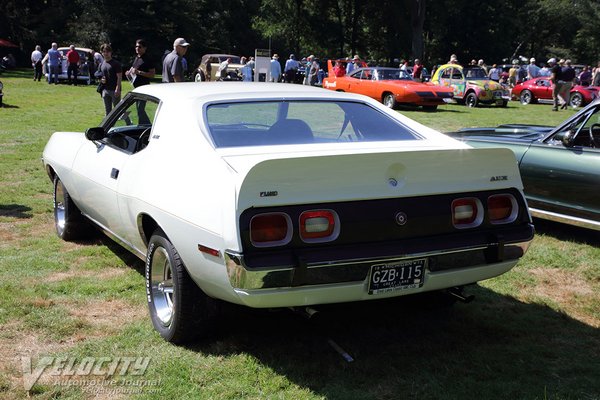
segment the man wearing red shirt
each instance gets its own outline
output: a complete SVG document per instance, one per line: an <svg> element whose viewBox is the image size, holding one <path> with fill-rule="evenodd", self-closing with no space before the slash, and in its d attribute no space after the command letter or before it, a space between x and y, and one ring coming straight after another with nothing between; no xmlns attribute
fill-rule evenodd
<svg viewBox="0 0 600 400"><path fill-rule="evenodd" d="M68 83L72 85L71 78L72 73L74 77L74 85L77 86L78 66L80 59L79 53L75 50L75 46L71 45L69 50L66 55L68 64L67 73Z"/></svg>

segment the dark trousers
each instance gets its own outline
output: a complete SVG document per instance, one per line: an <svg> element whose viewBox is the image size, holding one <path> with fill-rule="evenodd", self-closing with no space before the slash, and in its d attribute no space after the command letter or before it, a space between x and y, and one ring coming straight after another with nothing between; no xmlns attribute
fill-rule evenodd
<svg viewBox="0 0 600 400"><path fill-rule="evenodd" d="M41 61L39 61L34 64L34 80L41 81L42 73L42 65Z"/></svg>
<svg viewBox="0 0 600 400"><path fill-rule="evenodd" d="M74 85L77 85L78 67L77 63L70 63L68 66L67 70L67 74L69 85L71 82L71 77L73 73L74 79Z"/></svg>

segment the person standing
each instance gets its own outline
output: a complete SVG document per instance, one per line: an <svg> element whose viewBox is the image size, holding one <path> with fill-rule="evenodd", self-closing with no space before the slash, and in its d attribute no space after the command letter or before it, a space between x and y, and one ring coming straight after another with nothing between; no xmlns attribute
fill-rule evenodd
<svg viewBox="0 0 600 400"><path fill-rule="evenodd" d="M44 64L47 60L48 66L48 83L50 84L54 81L55 84L58 85L58 77L60 65L61 58L62 58L60 53L57 49L58 47L57 43L53 42L51 46L44 58L42 62Z"/></svg>
<svg viewBox="0 0 600 400"><path fill-rule="evenodd" d="M530 63L527 67L527 79L530 80L530 79L534 79L540 76L540 68L535 64L536 60L534 57L530 58Z"/></svg>
<svg viewBox="0 0 600 400"><path fill-rule="evenodd" d="M591 67L589 66L584 66L581 72L578 77L581 86L590 86L591 84L592 76Z"/></svg>
<svg viewBox="0 0 600 400"><path fill-rule="evenodd" d="M350 74L357 66L359 61L360 60L358 55L354 55L353 59L347 63L346 68L346 74Z"/></svg>
<svg viewBox="0 0 600 400"><path fill-rule="evenodd" d="M281 77L281 66L278 60L279 58L278 54L274 54L271 61L270 62L270 81L273 82L279 82L279 81Z"/></svg>
<svg viewBox="0 0 600 400"><path fill-rule="evenodd" d="M41 81L42 71L42 63L43 55L41 51L41 47L40 45L36 45L35 50L32 52L31 57L32 66L34 70L34 76L33 80L36 81Z"/></svg>
<svg viewBox="0 0 600 400"><path fill-rule="evenodd" d="M562 68L562 78L564 82L561 92L561 96L564 100L563 109L566 109L568 105L570 96L570 91L573 85L574 81L576 77L576 71L572 68L570 59L568 59L564 62L564 66Z"/></svg>
<svg viewBox="0 0 600 400"><path fill-rule="evenodd" d="M231 61L231 58L228 58L219 64L217 75L221 78L219 79L223 80L227 78L228 76L228 67ZM247 65L246 60L243 56L242 61L243 65Z"/></svg>
<svg viewBox="0 0 600 400"><path fill-rule="evenodd" d="M190 44L183 38L177 38L173 44L173 51L167 54L163 61L162 80L163 83L180 82L184 82L184 71L182 59L186 53Z"/></svg>
<svg viewBox="0 0 600 400"><path fill-rule="evenodd" d="M68 65L67 70L68 84L72 84L71 77L72 75L74 80L74 85L77 86L77 80L80 57L79 54L75 49L75 45L70 45L70 48L66 55Z"/></svg>
<svg viewBox="0 0 600 400"><path fill-rule="evenodd" d="M500 79L500 71L498 67L497 69L497 64L493 64L493 65L489 72L488 77L492 80L496 82L498 82Z"/></svg>
<svg viewBox="0 0 600 400"><path fill-rule="evenodd" d="M553 106L552 111L558 111L560 93L561 93L563 83L564 83L562 76L562 70L561 66L557 64L555 58L548 59L548 64L551 70L551 74L550 79L553 84L552 91L553 102Z"/></svg>
<svg viewBox="0 0 600 400"><path fill-rule="evenodd" d="M289 58L286 62L284 69L284 74L285 82L288 83L295 83L296 78L296 74L299 67L299 63L298 62L295 58L295 54L290 54Z"/></svg>
<svg viewBox="0 0 600 400"><path fill-rule="evenodd" d="M121 94L122 72L122 66L118 61L112 58L112 49L111 45L106 43L101 46L101 50L104 60L100 67L99 71L101 75L101 82L104 86L101 95L104 102L106 115L108 115L112 108L117 105L120 100Z"/></svg>
<svg viewBox="0 0 600 400"><path fill-rule="evenodd" d="M135 44L135 48L136 56L130 69L125 72L126 76L130 79L134 88L149 84L151 79L155 77L155 68L153 60L146 54L147 48L146 40L138 39Z"/></svg>
<svg viewBox="0 0 600 400"><path fill-rule="evenodd" d="M422 78L423 66L421 63L419 59L415 59L412 74L413 80L418 82L422 82Z"/></svg>

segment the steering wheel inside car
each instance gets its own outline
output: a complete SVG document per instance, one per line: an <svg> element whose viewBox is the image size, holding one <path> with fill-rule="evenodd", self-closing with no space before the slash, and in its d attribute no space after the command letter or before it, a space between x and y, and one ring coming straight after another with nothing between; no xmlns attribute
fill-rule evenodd
<svg viewBox="0 0 600 400"><path fill-rule="evenodd" d="M590 147L595 148L600 148L600 142L599 144L600 136L600 124L595 123L597 124L592 124L589 128ZM594 136L594 132L597 132L599 138L597 141L596 136L595 134Z"/></svg>
<svg viewBox="0 0 600 400"><path fill-rule="evenodd" d="M148 127L141 133L138 140L137 141L135 151L136 153L142 150L148 145L149 141L150 134L152 127Z"/></svg>

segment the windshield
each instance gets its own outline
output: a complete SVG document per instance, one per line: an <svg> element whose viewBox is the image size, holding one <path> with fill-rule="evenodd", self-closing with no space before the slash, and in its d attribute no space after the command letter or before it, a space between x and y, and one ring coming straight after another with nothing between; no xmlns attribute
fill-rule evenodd
<svg viewBox="0 0 600 400"><path fill-rule="evenodd" d="M412 76L408 72L403 70L390 68L391 69L379 69L375 70L376 74L377 74L378 80L412 80Z"/></svg>
<svg viewBox="0 0 600 400"><path fill-rule="evenodd" d="M466 79L488 79L484 69L480 67L466 67L464 70L465 75Z"/></svg>
<svg viewBox="0 0 600 400"><path fill-rule="evenodd" d="M265 102L241 102L209 105L205 113L210 133L216 147L260 146L271 145L320 143L332 142L383 141L409 140L422 139L419 135L393 118L364 103L336 101L269 101Z"/></svg>

